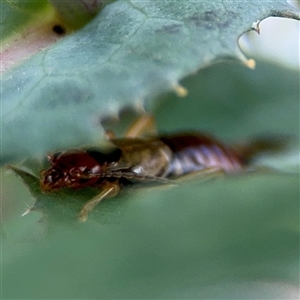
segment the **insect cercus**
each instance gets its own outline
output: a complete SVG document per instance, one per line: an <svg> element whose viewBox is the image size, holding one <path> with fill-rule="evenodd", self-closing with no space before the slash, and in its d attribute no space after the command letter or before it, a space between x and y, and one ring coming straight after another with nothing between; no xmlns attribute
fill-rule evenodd
<svg viewBox="0 0 300 300"><path fill-rule="evenodd" d="M246 159L233 149L208 136L198 133L185 133L170 135L143 137L143 133L155 125L152 116L144 115L137 120L129 129L125 137L120 139L112 137L110 141L113 146L108 152L96 148L72 150L60 152L48 157L51 165L49 169L41 171L41 187L44 192L51 192L61 188L79 189L89 186L100 188L100 193L84 204L79 214L79 219L85 222L90 211L101 201L106 198L116 196L119 192L123 183L130 182L152 181L167 182L169 178L174 178L193 173L205 173L209 171L218 173L241 172L247 165Z"/></svg>

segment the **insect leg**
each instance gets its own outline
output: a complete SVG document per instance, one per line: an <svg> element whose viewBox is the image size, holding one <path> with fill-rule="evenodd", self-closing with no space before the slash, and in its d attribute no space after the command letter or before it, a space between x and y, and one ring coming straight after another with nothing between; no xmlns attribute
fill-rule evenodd
<svg viewBox="0 0 300 300"><path fill-rule="evenodd" d="M189 181L194 180L198 182L199 181L205 181L222 176L226 173L224 171L222 168L216 167L209 167L195 172L184 175L176 179L176 182L180 183Z"/></svg>
<svg viewBox="0 0 300 300"><path fill-rule="evenodd" d="M144 114L135 121L129 128L126 133L125 137L130 138L138 137L156 133L156 127L154 119L151 115L147 114Z"/></svg>
<svg viewBox="0 0 300 300"><path fill-rule="evenodd" d="M118 181L114 182L107 182L107 181L102 184L101 188L103 189L102 192L87 202L85 204L80 212L78 216L80 221L86 221L87 218L90 211L92 211L96 205L97 205L105 198L113 197L117 195L119 192L120 188L119 183Z"/></svg>

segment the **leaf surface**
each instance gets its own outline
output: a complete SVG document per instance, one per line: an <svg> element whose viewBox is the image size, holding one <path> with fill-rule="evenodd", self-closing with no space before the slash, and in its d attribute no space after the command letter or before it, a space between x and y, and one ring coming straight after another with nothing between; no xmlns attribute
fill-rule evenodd
<svg viewBox="0 0 300 300"><path fill-rule="evenodd" d="M230 298L235 296L241 299L258 298L271 299L276 296L286 300L296 291L298 283L299 243L299 176L253 174L203 183L194 182L170 189L127 190L118 199L104 202L96 208L86 223L78 223L73 219L80 204L80 197L66 195L61 199L54 195L38 195L39 209L43 207L45 215L40 221L33 212L10 225L7 238L2 251L3 267L3 278L2 291L4 298L100 298L192 298L223 297L224 293ZM13 284L16 280L20 282L17 290ZM80 283L84 279L84 289Z"/></svg>
<svg viewBox="0 0 300 300"><path fill-rule="evenodd" d="M90 189L75 192L64 190L57 193L41 194L38 180L30 175L22 175L34 196L38 198L36 205L40 212L33 212L21 218L21 214L33 203L28 193L12 175L3 176L2 199L8 199L3 203L2 290L2 298L57 298L111 298L199 299L203 298L274 299L297 299L299 275L299 142L294 160L290 163L290 157L285 155L274 162L272 166L286 163L296 169L294 176L276 171L264 173L256 172L204 182L197 178L168 190L167 186L125 189L118 197L104 201L92 212L86 224L77 222L76 217L84 202L92 197L98 191ZM299 135L299 107L298 72L259 62L256 70L250 70L238 64L218 64L201 71L195 76L187 78L182 83L191 91L185 99L169 94L159 100L160 105L155 108L159 131L198 130L209 132L229 144L246 140L263 132ZM39 172L39 164L34 166Z"/></svg>
<svg viewBox="0 0 300 300"><path fill-rule="evenodd" d="M253 23L272 15L286 17L299 18L299 14L290 7L284 1L268 2L247 1L247 4L236 1L217 2L181 1L118 1L107 6L86 26L56 43L4 73L1 81L2 115L2 162L38 155L61 148L93 143L99 140L103 133L100 122L101 118L109 114L116 115L123 107L149 108L156 97L167 91L174 90L182 78L219 59L227 57L244 59L237 45L237 38L247 30L253 29Z"/></svg>

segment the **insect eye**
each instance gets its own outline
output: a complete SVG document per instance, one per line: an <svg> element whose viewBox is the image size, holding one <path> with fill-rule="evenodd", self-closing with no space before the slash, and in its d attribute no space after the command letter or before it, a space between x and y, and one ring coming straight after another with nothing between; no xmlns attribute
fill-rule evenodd
<svg viewBox="0 0 300 300"><path fill-rule="evenodd" d="M51 184L58 181L61 177L61 173L58 171L54 169L53 169L46 171L42 171L41 173L41 177L43 182L49 184Z"/></svg>
<svg viewBox="0 0 300 300"><path fill-rule="evenodd" d="M54 169L55 170L52 170L51 174L48 175L52 178L52 182L54 182L60 179L62 175L61 172L58 171Z"/></svg>

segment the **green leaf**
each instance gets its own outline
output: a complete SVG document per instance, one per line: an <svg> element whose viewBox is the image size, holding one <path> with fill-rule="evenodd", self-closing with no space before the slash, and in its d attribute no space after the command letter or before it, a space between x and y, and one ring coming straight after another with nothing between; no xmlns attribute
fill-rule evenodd
<svg viewBox="0 0 300 300"><path fill-rule="evenodd" d="M41 194L37 178L24 172L19 173L29 186L33 195L38 199L35 205L39 212L34 211L21 218L21 215L33 201L11 174L3 177L2 204L3 225L2 266L2 298L53 299L124 299L141 298L162 299L294 299L298 296L299 267L299 144L294 162L298 173L291 175L275 172L262 173L256 172L204 182L195 177L192 181L171 188L167 186L124 189L118 197L104 201L96 207L85 223L77 222L77 215L84 202L97 193L95 189L76 191L63 190L57 193ZM247 69L238 64L218 64L199 72L197 76L187 78L183 83L189 90L189 95L183 99L169 94L160 99L156 108L159 131L198 130L208 131L228 143L246 141L249 136L257 136L263 132L299 135L299 107L298 72L260 62L255 71ZM280 162L288 161L284 155Z"/></svg>
<svg viewBox="0 0 300 300"><path fill-rule="evenodd" d="M244 59L237 45L237 38L246 31L255 28L252 23L272 15L299 19L299 14L283 1L267 2L248 1L247 4L236 1L219 2L179 1L118 1L107 6L85 27L25 61L4 72L1 82L2 90L2 162L19 159L25 157L44 154L55 149L97 142L104 133L99 121L108 114L116 115L123 107L148 108L153 105L153 100L164 92L176 89L178 83L182 78L219 59L227 57Z"/></svg>
<svg viewBox="0 0 300 300"><path fill-rule="evenodd" d="M240 299L271 299L276 296L286 300L297 289L299 272L299 176L251 174L238 177L234 176L200 184L196 181L167 190L161 189L126 190L117 200L104 202L95 209L86 223L81 223L74 221L80 197L66 195L61 200L56 195L38 195L39 208L43 208L45 214L40 221L33 212L5 228L7 233L2 250L2 294L4 298L70 298L127 299L155 298L164 299L185 298L223 298L225 292L228 298L236 297ZM23 179L31 182L31 187L36 195L34 187L39 183L34 178L23 173ZM15 287L15 281L19 282L17 290Z"/></svg>

